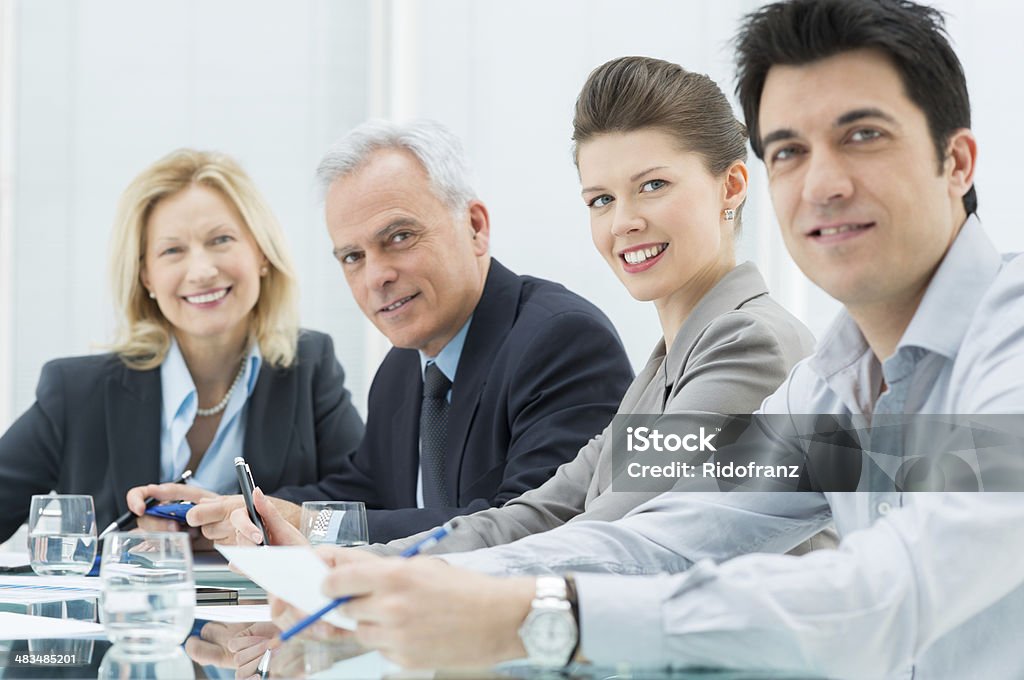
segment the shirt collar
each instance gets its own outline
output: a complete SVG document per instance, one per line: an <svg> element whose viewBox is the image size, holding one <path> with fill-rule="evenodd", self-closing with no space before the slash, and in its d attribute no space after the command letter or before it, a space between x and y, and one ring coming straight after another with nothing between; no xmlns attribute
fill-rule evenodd
<svg viewBox="0 0 1024 680"><path fill-rule="evenodd" d="M917 347L951 358L955 358L977 307L1001 268L1001 257L983 229L979 219L973 213L966 221L936 271L906 331L898 342L894 356L904 347ZM858 326L844 309L819 343L809 366L823 377L829 377L860 360L870 348Z"/></svg>
<svg viewBox="0 0 1024 680"><path fill-rule="evenodd" d="M188 412L193 416L198 406L196 402L196 389L176 339L172 335L169 349L161 367L162 401L166 422L171 422L180 414ZM255 387L262 364L262 357L258 343L252 343L247 356L241 384L246 387L246 396L250 395Z"/></svg>
<svg viewBox="0 0 1024 680"><path fill-rule="evenodd" d="M448 378L450 382L454 383L458 365L472 319L472 314L460 330L435 357L429 357L419 350L419 355L421 367L421 376L425 375L426 365L431 362L435 363L444 375Z"/></svg>

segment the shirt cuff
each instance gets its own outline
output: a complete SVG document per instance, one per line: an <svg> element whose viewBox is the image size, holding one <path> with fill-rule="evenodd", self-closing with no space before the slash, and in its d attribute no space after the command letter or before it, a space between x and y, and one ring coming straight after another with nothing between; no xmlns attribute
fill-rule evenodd
<svg viewBox="0 0 1024 680"><path fill-rule="evenodd" d="M581 654L596 665L613 667L627 660L643 659L646 667L659 667L668 665L662 609L664 600L671 587L668 576L632 576L574 573L580 614ZM630 634L623 634L622 621L629 621Z"/></svg>

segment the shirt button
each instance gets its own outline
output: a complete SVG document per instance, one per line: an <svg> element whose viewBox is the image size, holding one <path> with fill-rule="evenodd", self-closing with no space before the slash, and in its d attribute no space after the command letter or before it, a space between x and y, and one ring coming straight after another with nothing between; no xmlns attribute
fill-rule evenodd
<svg viewBox="0 0 1024 680"><path fill-rule="evenodd" d="M885 501L881 501L876 507L877 511L880 516L886 516L892 509L891 504Z"/></svg>

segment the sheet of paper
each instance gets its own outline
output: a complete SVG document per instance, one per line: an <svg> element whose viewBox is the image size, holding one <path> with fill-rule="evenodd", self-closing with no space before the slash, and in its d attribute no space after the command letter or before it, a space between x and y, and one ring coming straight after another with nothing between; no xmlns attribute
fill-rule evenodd
<svg viewBox="0 0 1024 680"><path fill-rule="evenodd" d="M195 611L195 618L200 619L225 623L244 622L266 622L271 620L269 605L224 605L198 606Z"/></svg>
<svg viewBox="0 0 1024 680"><path fill-rule="evenodd" d="M309 546L258 546L252 547L230 546L216 546L224 556L264 590L288 602L299 609L310 614L329 604L330 600L321 593L321 585L327 573L327 567ZM355 622L331 610L323 619L336 626L349 629L355 629Z"/></svg>
<svg viewBox="0 0 1024 680"><path fill-rule="evenodd" d="M81 637L105 637L103 624L72 619L62 619L5 612L0 612L0 639L8 640L25 639L43 639Z"/></svg>
<svg viewBox="0 0 1024 680"><path fill-rule="evenodd" d="M100 582L98 578L71 576L0 575L0 602L9 603L20 603L46 601L79 599L98 596L100 591Z"/></svg>
<svg viewBox="0 0 1024 680"><path fill-rule="evenodd" d="M17 566L28 565L30 561L29 554L26 552L12 552L0 551L0 567L13 567Z"/></svg>

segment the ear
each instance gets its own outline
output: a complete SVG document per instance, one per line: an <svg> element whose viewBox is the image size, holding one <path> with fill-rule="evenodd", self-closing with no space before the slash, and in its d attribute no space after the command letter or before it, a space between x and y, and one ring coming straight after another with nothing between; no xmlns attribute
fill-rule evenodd
<svg viewBox="0 0 1024 680"><path fill-rule="evenodd" d="M486 206L478 200L474 200L469 203L468 210L469 222L472 233L472 242L474 253L478 256L485 256L489 251L489 215Z"/></svg>
<svg viewBox="0 0 1024 680"><path fill-rule="evenodd" d="M723 175L723 209L736 209L742 204L746 197L749 177L747 167L743 161L737 160L728 167Z"/></svg>
<svg viewBox="0 0 1024 680"><path fill-rule="evenodd" d="M977 141L971 130L962 127L951 134L947 147L947 153L944 165L944 171L948 174L950 195L957 200L961 199L970 189L973 185L977 158Z"/></svg>
<svg viewBox="0 0 1024 680"><path fill-rule="evenodd" d="M147 291L151 290L149 283L148 273L143 265L140 271L139 277L141 282L143 286ZM148 291L147 294L148 297Z"/></svg>

